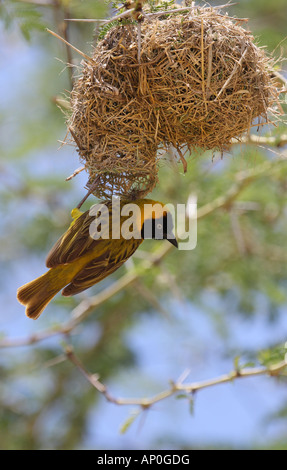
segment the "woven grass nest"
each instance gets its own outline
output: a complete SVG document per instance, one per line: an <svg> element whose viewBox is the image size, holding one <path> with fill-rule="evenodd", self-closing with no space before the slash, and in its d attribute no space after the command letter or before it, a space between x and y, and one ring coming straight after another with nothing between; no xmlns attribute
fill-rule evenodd
<svg viewBox="0 0 287 470"><path fill-rule="evenodd" d="M227 150L232 139L239 138L255 123L266 122L268 113L278 98L278 91L271 77L271 59L267 57L263 50L255 45L253 36L241 26L241 20L229 17L210 7L196 7L184 13L147 17L141 25L140 63L138 59L138 28L136 24L119 24L111 28L95 48L91 59L82 62L81 75L77 80L71 94L72 113L69 119L68 125L82 161L89 174L90 184L98 176L98 184L93 194L104 200L114 195L120 195L126 198L143 197L156 186L159 160L158 149L173 146L184 164L184 152L195 148L221 150Z"/></svg>

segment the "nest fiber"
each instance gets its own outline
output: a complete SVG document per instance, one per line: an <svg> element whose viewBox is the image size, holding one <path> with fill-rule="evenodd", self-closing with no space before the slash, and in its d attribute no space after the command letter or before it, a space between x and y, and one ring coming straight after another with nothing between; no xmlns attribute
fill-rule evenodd
<svg viewBox="0 0 287 470"><path fill-rule="evenodd" d="M166 148L171 145L180 150L194 148L224 150L228 148L232 139L237 138L250 129L254 122L266 122L268 112L279 95L271 77L271 63L263 50L255 45L252 35L241 26L241 20L231 18L212 8L194 8L184 14L155 16L148 16L141 25L141 39L139 45L137 24L116 25L110 29L94 50L91 60L83 63L80 77L77 81L71 95L72 113L69 124L72 136L77 144L78 150L92 181L98 176L100 181L94 194L104 199L116 193L126 197L143 196L152 190L157 181L158 155L157 150L159 146ZM140 45L140 63L138 58Z"/></svg>

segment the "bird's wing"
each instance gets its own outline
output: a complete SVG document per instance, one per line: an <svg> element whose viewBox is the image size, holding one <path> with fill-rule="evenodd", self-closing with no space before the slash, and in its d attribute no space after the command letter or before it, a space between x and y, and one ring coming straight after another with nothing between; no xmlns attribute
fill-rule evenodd
<svg viewBox="0 0 287 470"><path fill-rule="evenodd" d="M124 262L119 263L111 265L104 264L100 267L96 259L87 265L73 280L72 282L65 287L62 291L62 296L69 296L77 294L85 290L99 282L103 279L108 276L121 267Z"/></svg>
<svg viewBox="0 0 287 470"><path fill-rule="evenodd" d="M83 291L92 286L111 274L124 264L124 263L136 250L143 240L134 240L133 242L129 241L127 247L125 242L117 244L117 248L116 252L111 254L110 249L108 250L100 256L94 259L85 266L74 278L72 282L63 289L62 295L67 296L74 295Z"/></svg>
<svg viewBox="0 0 287 470"><path fill-rule="evenodd" d="M98 247L100 253L102 248L107 242L107 240L99 239L95 239L90 236L90 229L91 223L95 220L95 216L89 216L89 210L77 218L68 229L53 246L48 255L46 261L46 267L51 268L66 263L70 263L90 251Z"/></svg>

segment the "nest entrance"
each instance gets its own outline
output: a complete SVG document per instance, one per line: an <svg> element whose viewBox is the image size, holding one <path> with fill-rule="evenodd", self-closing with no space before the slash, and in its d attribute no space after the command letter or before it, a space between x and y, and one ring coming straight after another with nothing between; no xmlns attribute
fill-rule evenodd
<svg viewBox="0 0 287 470"><path fill-rule="evenodd" d="M237 138L250 129L255 119L267 122L267 113L278 97L278 91L271 77L271 62L262 49L254 44L252 35L241 27L240 20L229 18L213 8L199 7L184 14L148 18L142 23L140 65L138 61L138 30L135 24L118 25L110 29L94 50L91 61L83 63L81 76L76 83L71 95L72 113L68 126L77 145L79 154L92 180L99 175L101 180L94 194L99 197L110 198L114 193L127 198L143 197L152 190L157 181L158 156L157 151L159 146L166 148L172 145L178 150L183 147L222 150L228 149L232 138Z"/></svg>

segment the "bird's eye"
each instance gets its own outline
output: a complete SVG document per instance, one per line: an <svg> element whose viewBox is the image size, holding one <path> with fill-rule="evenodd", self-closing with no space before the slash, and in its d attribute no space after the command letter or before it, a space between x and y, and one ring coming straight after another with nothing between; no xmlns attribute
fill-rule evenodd
<svg viewBox="0 0 287 470"><path fill-rule="evenodd" d="M160 224L157 224L157 229L161 230L162 228L162 224L158 223Z"/></svg>

